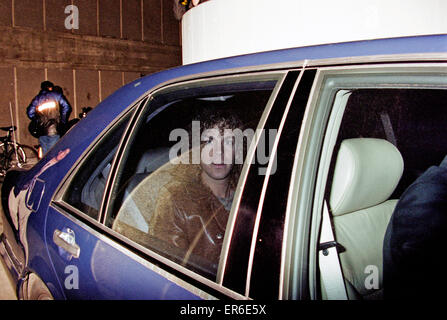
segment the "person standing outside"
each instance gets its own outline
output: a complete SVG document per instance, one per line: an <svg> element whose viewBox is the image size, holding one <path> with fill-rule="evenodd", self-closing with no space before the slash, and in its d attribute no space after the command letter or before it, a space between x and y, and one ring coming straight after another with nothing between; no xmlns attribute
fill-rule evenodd
<svg viewBox="0 0 447 320"><path fill-rule="evenodd" d="M60 139L60 127L66 124L72 109L69 103L63 94L61 87L56 88L52 82L48 81L41 82L41 90L33 99L27 108L27 115L32 121L36 121L42 131L38 139L44 154Z"/></svg>

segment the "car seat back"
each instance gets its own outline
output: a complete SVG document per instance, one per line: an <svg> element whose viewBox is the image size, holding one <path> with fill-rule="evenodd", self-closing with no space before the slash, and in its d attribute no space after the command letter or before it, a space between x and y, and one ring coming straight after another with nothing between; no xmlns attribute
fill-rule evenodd
<svg viewBox="0 0 447 320"><path fill-rule="evenodd" d="M336 161L329 203L332 214L336 241L342 245L346 250L339 254L343 273L347 287L349 299L372 299L381 297L383 277L382 272L382 251L383 241L387 226L398 200L389 200L403 173L403 160L401 154L395 146L386 140L370 138L345 139L341 144Z"/></svg>

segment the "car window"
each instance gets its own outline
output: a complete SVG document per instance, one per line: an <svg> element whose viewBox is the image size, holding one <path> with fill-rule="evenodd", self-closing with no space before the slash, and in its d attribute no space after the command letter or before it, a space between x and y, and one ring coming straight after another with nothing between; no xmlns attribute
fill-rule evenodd
<svg viewBox="0 0 447 320"><path fill-rule="evenodd" d="M66 192L63 197L63 200L87 215L95 219L99 219L99 212L101 205L107 179L109 175L113 160L120 141L130 117L130 114L127 114L110 129L100 140L88 154L72 179Z"/></svg>
<svg viewBox="0 0 447 320"><path fill-rule="evenodd" d="M439 164L447 153L446 128L447 118L446 113L447 85L446 76L435 69L427 67L412 71L412 68L375 71L366 70L364 75L345 75L329 76L324 82L321 99L322 103L331 102L332 110L327 129L322 159L326 159L325 152L331 155L326 162L326 169L320 168L320 175L324 176L323 172L328 172L323 193L333 227L335 240L340 244L339 257L347 294L350 299L372 299L383 298L383 246L385 233L391 216L399 198L409 185L420 175L431 166ZM323 282L322 289L324 298L325 290Z"/></svg>
<svg viewBox="0 0 447 320"><path fill-rule="evenodd" d="M128 141L118 168L106 219L106 225L130 239L173 261L210 279L215 280L229 215L238 190L238 183L242 179L241 172L250 143L281 76L267 73L247 76L236 76L213 80L199 81L169 87L161 90L152 96L142 112Z"/></svg>

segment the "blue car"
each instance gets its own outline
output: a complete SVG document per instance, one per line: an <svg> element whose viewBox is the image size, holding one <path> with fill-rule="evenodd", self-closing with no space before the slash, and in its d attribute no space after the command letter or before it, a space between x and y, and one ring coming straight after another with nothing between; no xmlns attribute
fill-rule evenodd
<svg viewBox="0 0 447 320"><path fill-rule="evenodd" d="M447 151L447 34L364 41L288 49L227 58L183 66L140 78L118 90L103 101L75 126L30 170L9 171L2 185L3 225L0 253L16 284L18 298L25 299L383 299L382 248L385 231L396 203L406 188L429 166L440 163Z"/></svg>

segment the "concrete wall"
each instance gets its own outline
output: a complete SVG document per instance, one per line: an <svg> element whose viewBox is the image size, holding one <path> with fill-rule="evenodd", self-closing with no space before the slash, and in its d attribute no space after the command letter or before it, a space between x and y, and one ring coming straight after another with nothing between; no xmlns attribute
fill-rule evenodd
<svg viewBox="0 0 447 320"><path fill-rule="evenodd" d="M77 117L83 107L96 105L119 87L143 75L179 65L181 60L179 25L172 12L172 0L0 0L0 126L11 125L11 113L15 123L19 128L17 137L20 142L29 145L36 144L36 139L29 134L27 127L29 122L25 111L32 98L38 93L42 81L49 80L63 88L65 94L74 109L70 118ZM79 29L66 29L66 19L72 17L73 11L64 12L69 5L77 6L79 14Z"/></svg>

